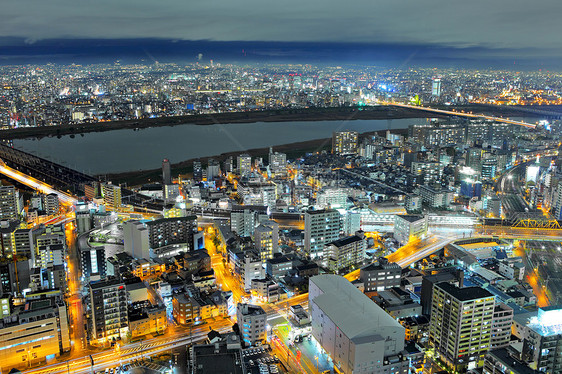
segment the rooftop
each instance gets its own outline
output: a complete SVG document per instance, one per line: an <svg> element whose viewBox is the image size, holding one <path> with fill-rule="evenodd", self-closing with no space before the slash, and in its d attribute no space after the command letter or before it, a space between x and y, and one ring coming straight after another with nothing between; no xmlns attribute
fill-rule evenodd
<svg viewBox="0 0 562 374"><path fill-rule="evenodd" d="M396 215L396 217L399 217L411 223L413 223L424 219L424 217L420 215Z"/></svg>
<svg viewBox="0 0 562 374"><path fill-rule="evenodd" d="M468 287L460 288L452 284L446 283L440 283L435 286L440 288L444 291L460 301L467 301L479 299L483 298L494 297L494 295L488 291L480 287Z"/></svg>
<svg viewBox="0 0 562 374"><path fill-rule="evenodd" d="M362 241L363 239L357 236L353 235L354 236L351 236L339 239L329 243L329 245L333 245L337 247L341 247L357 242Z"/></svg>

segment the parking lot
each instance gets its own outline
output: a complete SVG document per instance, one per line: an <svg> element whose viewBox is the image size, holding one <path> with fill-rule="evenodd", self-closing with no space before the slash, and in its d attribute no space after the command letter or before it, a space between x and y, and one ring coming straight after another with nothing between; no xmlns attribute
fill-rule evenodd
<svg viewBox="0 0 562 374"><path fill-rule="evenodd" d="M246 366L248 373L257 374L272 374L283 373L282 367L279 363L279 359L271 354L271 350L269 348L261 347L251 348L243 350L243 356Z"/></svg>

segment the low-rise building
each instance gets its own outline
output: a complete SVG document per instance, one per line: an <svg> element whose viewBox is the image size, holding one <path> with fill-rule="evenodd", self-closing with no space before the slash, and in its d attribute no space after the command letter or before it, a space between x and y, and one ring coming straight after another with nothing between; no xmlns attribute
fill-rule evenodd
<svg viewBox="0 0 562 374"><path fill-rule="evenodd" d="M360 264L364 261L365 257L366 243L365 239L363 235L354 235L349 237L343 238L330 242L325 246L323 258L326 262L329 269L333 271L338 271L341 269L349 268L355 265Z"/></svg>
<svg viewBox="0 0 562 374"><path fill-rule="evenodd" d="M248 346L252 346L260 344L266 340L266 335L267 315L263 309L260 306L242 303L237 304L237 320L244 342Z"/></svg>
<svg viewBox="0 0 562 374"><path fill-rule="evenodd" d="M385 258L380 257L377 262L368 265L361 268L359 278L364 284L365 292L380 291L394 287L399 287L401 283L401 277L402 269L398 264L390 262Z"/></svg>
<svg viewBox="0 0 562 374"><path fill-rule="evenodd" d="M414 239L420 239L424 238L427 234L428 224L427 217L419 215L395 215L394 237L402 246Z"/></svg>

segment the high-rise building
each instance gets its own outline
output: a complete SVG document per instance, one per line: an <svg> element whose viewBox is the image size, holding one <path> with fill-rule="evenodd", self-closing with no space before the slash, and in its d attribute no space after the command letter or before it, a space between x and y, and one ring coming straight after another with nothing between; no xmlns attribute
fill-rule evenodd
<svg viewBox="0 0 562 374"><path fill-rule="evenodd" d="M0 186L0 220L18 220L22 207L22 203L20 199L19 192L14 186Z"/></svg>
<svg viewBox="0 0 562 374"><path fill-rule="evenodd" d="M116 278L95 282L91 282L89 286L90 298L91 324L90 337L94 340L101 344L125 337L128 329L127 292L124 283Z"/></svg>
<svg viewBox="0 0 562 374"><path fill-rule="evenodd" d="M338 372L347 374L358 373L368 373L381 374L385 373L404 374L409 372L409 361L404 350L405 328L359 290L353 284L343 277L335 275L320 275L309 278L309 310L312 327L312 334L332 360Z"/></svg>
<svg viewBox="0 0 562 374"><path fill-rule="evenodd" d="M60 206L59 201L58 195L54 193L52 193L44 196L44 209L46 214L49 215L55 215L59 213Z"/></svg>
<svg viewBox="0 0 562 374"><path fill-rule="evenodd" d="M220 163L215 159L212 158L208 160L207 171L207 179L208 181L212 181L216 178L220 176Z"/></svg>
<svg viewBox="0 0 562 374"><path fill-rule="evenodd" d="M184 244L187 246L187 250L190 251L194 249L194 233L197 227L197 216L185 216L187 217L168 218L164 218L146 222L145 224L148 229L148 233L150 248L154 249L173 244Z"/></svg>
<svg viewBox="0 0 562 374"><path fill-rule="evenodd" d="M122 204L121 193L121 187L114 185L110 183L104 183L102 186L102 193L106 207L110 209L115 210L120 208Z"/></svg>
<svg viewBox="0 0 562 374"><path fill-rule="evenodd" d="M313 259L323 257L324 247L327 244L338 239L340 234L341 226L341 216L339 212L332 209L326 210L310 210L305 213L304 247L305 253Z"/></svg>
<svg viewBox="0 0 562 374"><path fill-rule="evenodd" d="M485 356L490 347L495 304L495 296L488 291L480 287L472 287L460 288L448 283L435 284L433 291L430 330L430 342L435 349L436 356L449 367L454 370L460 372L477 368L483 366Z"/></svg>
<svg viewBox="0 0 562 374"><path fill-rule="evenodd" d="M561 328L562 322L562 308L559 306L542 307L538 310L537 315L530 318L527 324L522 353L522 360L528 362L531 368L543 373L553 374L558 373L562 373L562 357L561 353L562 347L562 332Z"/></svg>
<svg viewBox="0 0 562 374"><path fill-rule="evenodd" d="M513 316L514 312L512 308L507 305L503 303L496 303L494 310L491 335L490 349L495 349L504 347L509 345L511 337L511 326L513 322Z"/></svg>
<svg viewBox="0 0 562 374"><path fill-rule="evenodd" d="M104 246L95 246L84 248L80 247L79 253L80 259L80 263L82 275L87 283L92 277L92 276L96 276L100 278L104 278L107 273L105 250Z"/></svg>
<svg viewBox="0 0 562 374"><path fill-rule="evenodd" d="M197 160L193 162L193 177L194 181L199 182L201 182L203 179L203 173L202 164L200 160Z"/></svg>
<svg viewBox="0 0 562 374"><path fill-rule="evenodd" d="M324 251L324 259L328 268L333 271L338 271L345 268L349 268L354 265L361 264L365 259L366 241L364 235L357 234L352 236L341 238L326 244Z"/></svg>
<svg viewBox="0 0 562 374"><path fill-rule="evenodd" d="M432 96L436 97L440 97L441 95L441 79L439 78L433 78L432 83Z"/></svg>
<svg viewBox="0 0 562 374"><path fill-rule="evenodd" d="M249 346L252 346L259 342L264 342L267 337L266 327L267 323L267 315L263 309L260 306L243 303L239 303L236 310L237 322L241 332L242 338L245 344Z"/></svg>
<svg viewBox="0 0 562 374"><path fill-rule="evenodd" d="M150 255L149 251L150 249L149 230L143 222L130 220L123 224L123 229L124 251L129 254L134 258L141 259L149 259Z"/></svg>
<svg viewBox="0 0 562 374"><path fill-rule="evenodd" d="M242 237L249 237L253 235L256 226L261 222L268 221L267 212L265 206L263 209L257 210L241 207L242 208L236 208L231 211L230 218L230 222L231 230L237 234Z"/></svg>
<svg viewBox="0 0 562 374"><path fill-rule="evenodd" d="M284 153L274 152L270 147L269 158L269 167L272 174L276 177L285 177L287 174L287 169L286 154Z"/></svg>
<svg viewBox="0 0 562 374"><path fill-rule="evenodd" d="M354 131L343 131L339 132L333 132L332 137L332 154L356 154L358 150L358 144L359 136L358 132Z"/></svg>
<svg viewBox="0 0 562 374"><path fill-rule="evenodd" d="M251 160L251 156L247 154L242 154L237 157L237 171L240 176L247 176L251 173L252 167Z"/></svg>
<svg viewBox="0 0 562 374"><path fill-rule="evenodd" d="M279 242L279 227L277 223L273 221L269 221L271 222L259 224L255 229L253 234L256 247L260 255L261 260L265 262L265 260L273 258L273 255L278 252Z"/></svg>
<svg viewBox="0 0 562 374"><path fill-rule="evenodd" d="M168 159L164 159L162 162L162 171L163 185L168 185L172 184L171 169L170 161Z"/></svg>

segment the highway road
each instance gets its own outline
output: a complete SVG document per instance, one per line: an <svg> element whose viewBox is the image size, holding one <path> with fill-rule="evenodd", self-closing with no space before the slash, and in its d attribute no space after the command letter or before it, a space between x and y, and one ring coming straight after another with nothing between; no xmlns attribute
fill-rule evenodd
<svg viewBox="0 0 562 374"><path fill-rule="evenodd" d="M57 190L51 186L45 183L9 167L2 161L0 159L0 174L3 174L25 185L43 193L47 194L54 193L58 195L59 199L63 205L70 206L74 205L77 201L77 199L63 192Z"/></svg>
<svg viewBox="0 0 562 374"><path fill-rule="evenodd" d="M463 112L459 112L452 110L444 110L426 107L393 102L379 101L380 104L394 106L411 109L432 112L438 114L457 116L470 118L481 119L485 119L505 123L522 126L529 128L536 128L536 124L532 124L520 121L511 120L508 118L490 116L482 114L476 114Z"/></svg>

